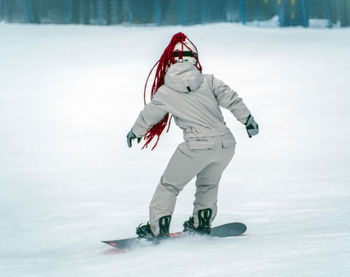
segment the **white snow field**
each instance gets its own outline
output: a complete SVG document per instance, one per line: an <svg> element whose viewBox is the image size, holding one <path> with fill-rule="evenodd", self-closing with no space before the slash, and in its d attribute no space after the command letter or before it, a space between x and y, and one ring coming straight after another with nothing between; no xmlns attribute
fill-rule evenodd
<svg viewBox="0 0 350 277"><path fill-rule="evenodd" d="M0 24L0 276L162 276L317 277L345 277L350 276L350 55L350 29L259 28L228 24L220 24L186 27L127 27L58 26L50 25L40 26ZM166 242L153 247L141 248L121 254L100 241L134 236L137 224L147 222L149 202L161 175L178 143L182 141L181 131L173 124L169 133L163 135L156 150L140 150L141 144L129 150L126 144L126 135L143 106L143 88L147 75L174 33L182 30L197 45L204 73L211 73L223 80L239 93L259 123L260 135L249 139L243 126L226 110L224 116L237 141L236 155L222 177L219 194L219 210L214 225L235 221L246 222L248 229L245 236L228 238L210 238L198 237ZM179 196L170 231L182 230L182 223L191 215L194 190L193 180Z"/></svg>

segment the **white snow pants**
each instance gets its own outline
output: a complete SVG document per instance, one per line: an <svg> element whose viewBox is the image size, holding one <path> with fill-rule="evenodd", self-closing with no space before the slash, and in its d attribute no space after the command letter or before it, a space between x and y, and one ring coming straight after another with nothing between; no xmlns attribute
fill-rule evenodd
<svg viewBox="0 0 350 277"><path fill-rule="evenodd" d="M196 138L186 139L186 141L178 146L167 166L156 189L149 207L151 229L154 235L159 235L159 229L158 221L162 216L172 215L175 207L177 196L187 183L191 181L196 175L196 191L193 212L194 222L194 226L198 227L198 210L209 208L212 209L212 220L216 217L217 207L218 184L223 172L233 157L235 150L235 139L231 133L227 133L226 135L214 137Z"/></svg>

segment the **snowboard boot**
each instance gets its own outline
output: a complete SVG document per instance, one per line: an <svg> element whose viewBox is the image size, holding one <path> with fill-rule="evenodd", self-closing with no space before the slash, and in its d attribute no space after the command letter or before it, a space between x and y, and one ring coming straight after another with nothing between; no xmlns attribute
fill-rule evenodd
<svg viewBox="0 0 350 277"><path fill-rule="evenodd" d="M148 223L144 225L139 225L136 229L136 234L141 238L145 238L148 240L159 240L164 239L169 237L169 230L171 218L170 214L169 216L165 216L160 218L158 222L160 231L158 235L156 236L154 235L152 231L149 223Z"/></svg>
<svg viewBox="0 0 350 277"><path fill-rule="evenodd" d="M185 221L183 225L185 227L184 228L183 232L188 233L208 234L210 234L211 230L210 224L212 215L212 210L208 208L208 209L199 210L198 212L198 216L199 224L197 228L194 227L194 218L190 216L189 220Z"/></svg>

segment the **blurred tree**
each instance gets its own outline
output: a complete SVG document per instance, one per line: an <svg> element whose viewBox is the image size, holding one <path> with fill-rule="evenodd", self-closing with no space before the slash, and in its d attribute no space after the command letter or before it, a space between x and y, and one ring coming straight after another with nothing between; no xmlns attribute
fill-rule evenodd
<svg viewBox="0 0 350 277"><path fill-rule="evenodd" d="M90 24L90 20L91 16L90 12L91 10L91 0L84 0L84 4L81 5L82 19L82 23L85 24Z"/></svg>
<svg viewBox="0 0 350 277"><path fill-rule="evenodd" d="M340 0L338 1L339 9L338 7L340 23L342 27L345 27L350 26L350 1L348 0Z"/></svg>
<svg viewBox="0 0 350 277"><path fill-rule="evenodd" d="M72 13L71 19L71 23L76 24L80 24L80 15L82 0L75 0L71 2L71 10L72 8L71 15Z"/></svg>
<svg viewBox="0 0 350 277"><path fill-rule="evenodd" d="M12 22L13 18L14 7L14 3L11 1L7 0L3 0L3 6L4 16L3 18L8 22Z"/></svg>

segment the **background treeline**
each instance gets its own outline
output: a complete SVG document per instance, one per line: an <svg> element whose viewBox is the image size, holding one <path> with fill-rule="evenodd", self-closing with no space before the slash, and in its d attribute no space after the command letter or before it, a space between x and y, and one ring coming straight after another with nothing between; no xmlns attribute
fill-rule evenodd
<svg viewBox="0 0 350 277"><path fill-rule="evenodd" d="M338 23L342 26L350 26L350 0L0 0L0 20L12 23L28 23L79 24L109 25L116 24L142 24L165 25L185 25L202 24L216 22L240 22L244 23L254 21L258 22L270 19L274 16L278 16L280 26L294 26L299 25L307 27L310 19L326 19L329 27Z"/></svg>

